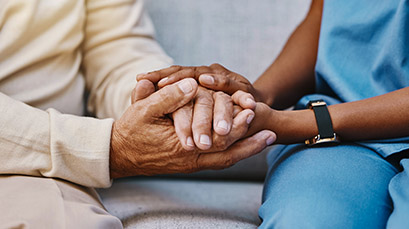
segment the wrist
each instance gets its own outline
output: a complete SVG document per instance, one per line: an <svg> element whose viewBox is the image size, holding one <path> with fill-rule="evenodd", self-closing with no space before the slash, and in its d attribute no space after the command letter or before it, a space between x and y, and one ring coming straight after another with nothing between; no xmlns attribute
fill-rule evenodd
<svg viewBox="0 0 409 229"><path fill-rule="evenodd" d="M276 143L285 144L303 143L307 139L314 137L318 134L318 129L315 122L315 117L313 111L308 109L302 110L287 110L281 111L272 109L273 112L272 117L273 117L268 124L272 128L269 128L277 134L277 139Z"/></svg>
<svg viewBox="0 0 409 229"><path fill-rule="evenodd" d="M124 168L126 167L124 161L123 153L125 149L122 136L120 134L117 129L116 120L113 124L111 133L110 152L109 164L110 168L110 175L111 179L119 178L121 177L125 177L126 175L124 172Z"/></svg>
<svg viewBox="0 0 409 229"><path fill-rule="evenodd" d="M273 98L271 93L267 93L262 90L261 88L257 88L257 85L254 85L252 89L251 93L254 97L256 101L257 102L261 102L267 104L270 108L273 103Z"/></svg>

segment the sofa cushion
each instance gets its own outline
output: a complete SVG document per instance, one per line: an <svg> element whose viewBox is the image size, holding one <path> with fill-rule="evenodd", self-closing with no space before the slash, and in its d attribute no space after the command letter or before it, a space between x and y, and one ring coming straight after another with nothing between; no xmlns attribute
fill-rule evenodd
<svg viewBox="0 0 409 229"><path fill-rule="evenodd" d="M118 217L123 223L125 228L215 228L256 228L260 222L257 212L261 202L262 182L212 181L189 180L167 179L137 178L124 179L116 180L110 189L106 189L98 190L105 206L110 213Z"/></svg>

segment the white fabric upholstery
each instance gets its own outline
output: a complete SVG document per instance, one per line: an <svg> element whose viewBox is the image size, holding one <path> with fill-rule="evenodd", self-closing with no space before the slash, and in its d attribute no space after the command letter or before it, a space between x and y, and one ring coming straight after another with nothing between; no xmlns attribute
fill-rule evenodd
<svg viewBox="0 0 409 229"><path fill-rule="evenodd" d="M125 228L166 228L168 229L177 228L255 228L260 223L257 212L261 202L261 197L262 183L222 181L173 180L157 179L126 179L115 182L112 188L108 190L100 190L99 192L108 211L122 220Z"/></svg>

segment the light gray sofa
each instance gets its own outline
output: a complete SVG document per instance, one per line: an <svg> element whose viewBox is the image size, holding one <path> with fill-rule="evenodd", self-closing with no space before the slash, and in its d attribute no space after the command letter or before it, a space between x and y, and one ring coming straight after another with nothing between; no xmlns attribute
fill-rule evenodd
<svg viewBox="0 0 409 229"><path fill-rule="evenodd" d="M168 54L180 65L207 65L217 62L247 77L253 81L266 69L279 52L291 32L305 15L311 1L303 0L150 0L146 0L146 6L156 28L156 37ZM265 157L267 149L263 153L243 161L228 169L220 171L206 171L188 175L163 176L146 178L140 177L117 180L110 189L98 190L108 211L122 220L125 228L256 228L259 224L258 211L261 201L263 182L267 167Z"/></svg>

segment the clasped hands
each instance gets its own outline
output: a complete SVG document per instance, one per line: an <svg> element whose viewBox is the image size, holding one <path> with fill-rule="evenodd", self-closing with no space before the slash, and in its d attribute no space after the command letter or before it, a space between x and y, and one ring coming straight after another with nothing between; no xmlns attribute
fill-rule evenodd
<svg viewBox="0 0 409 229"><path fill-rule="evenodd" d="M257 124L252 123L255 116L256 104L253 96L240 90L244 86L248 86L247 91L252 91L251 85L247 80L230 78L226 75L217 79L228 79L233 80L235 84L229 84L227 80L223 82L215 82L215 78L204 73L220 72L224 68L219 65L213 65L209 67L185 67L175 66L146 74L138 75L138 82L132 94L132 104L120 119L114 122L111 140L110 165L111 178L139 175L148 175L178 173L188 173L206 169L220 169L228 167L239 161L255 154L274 142L276 137L273 132L261 129L259 120ZM214 87L210 89L204 88L210 84ZM226 88L226 82L230 86ZM236 87L238 83L243 85ZM222 91L216 87L222 87ZM204 86L199 86L198 82Z"/></svg>

